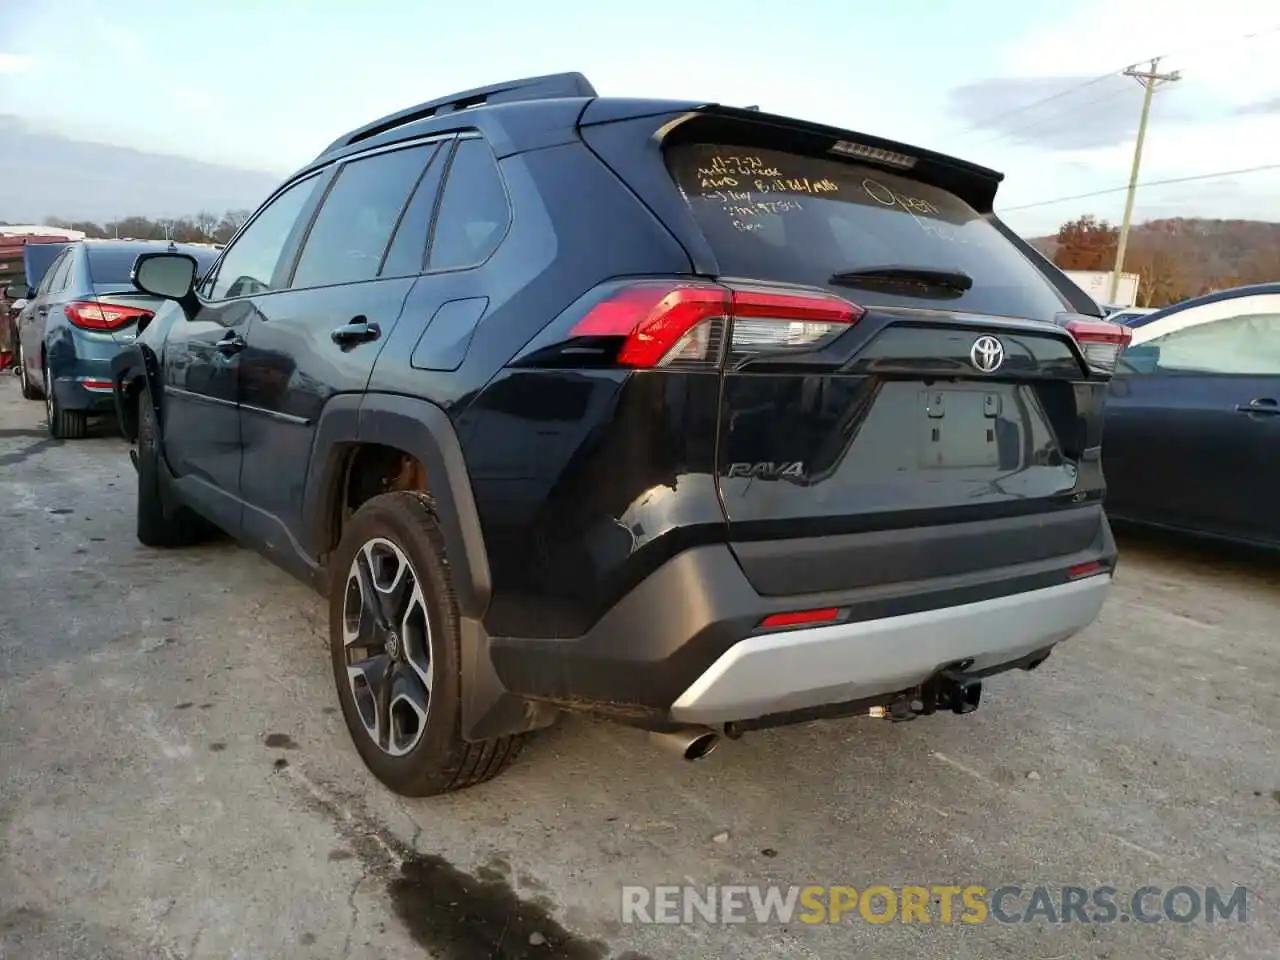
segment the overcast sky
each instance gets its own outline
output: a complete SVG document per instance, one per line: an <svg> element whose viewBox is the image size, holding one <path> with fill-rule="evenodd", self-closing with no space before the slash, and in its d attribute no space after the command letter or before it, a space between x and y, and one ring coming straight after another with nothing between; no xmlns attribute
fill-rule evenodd
<svg viewBox="0 0 1280 960"><path fill-rule="evenodd" d="M901 0L877 5L836 0L748 0L700 5L681 0L648 0L640 5L581 0L493 1L442 5L415 0L370 0L343 4L300 0L225 0L191 5L157 0L62 0L55 4L0 0L0 113L16 114L67 135L283 173L305 162L338 134L379 115L446 92L519 76L577 69L604 94L692 98L748 105L903 140L985 163L1007 174L997 205L1016 229L1034 236L1084 212L1119 219L1124 193L1015 210L1027 204L1120 186L1127 180L1142 91L1134 80L1113 76L1029 110L1028 105L1135 61L1169 53L1160 69L1182 71L1183 79L1156 94L1142 179L1157 180L1280 162L1280 8L1271 0L1076 0L1068 5L1009 0ZM1280 169L1229 178L1151 188L1138 192L1137 218L1182 215L1280 220Z"/></svg>

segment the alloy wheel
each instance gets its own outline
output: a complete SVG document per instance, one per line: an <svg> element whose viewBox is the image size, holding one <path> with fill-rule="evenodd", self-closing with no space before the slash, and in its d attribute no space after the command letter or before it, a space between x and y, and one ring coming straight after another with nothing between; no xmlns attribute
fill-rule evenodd
<svg viewBox="0 0 1280 960"><path fill-rule="evenodd" d="M343 634L347 678L356 711L367 734L382 751L393 757L404 756L418 745L426 728L432 685L432 635L420 578L402 548L382 537L367 541L355 555L345 583L343 605Z"/></svg>
<svg viewBox="0 0 1280 960"><path fill-rule="evenodd" d="M20 339L16 345L15 354L16 374L23 390L24 394L28 392L27 376L25 368L25 359Z"/></svg>

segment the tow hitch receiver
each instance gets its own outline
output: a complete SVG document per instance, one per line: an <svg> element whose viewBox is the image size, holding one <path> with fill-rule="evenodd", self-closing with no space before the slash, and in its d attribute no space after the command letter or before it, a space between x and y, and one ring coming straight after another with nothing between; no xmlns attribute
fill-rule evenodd
<svg viewBox="0 0 1280 960"><path fill-rule="evenodd" d="M933 680L936 690L935 696L938 708L948 708L955 714L966 714L978 708L982 690L982 680L978 677L967 675L960 670L942 670Z"/></svg>
<svg viewBox="0 0 1280 960"><path fill-rule="evenodd" d="M901 694L886 704L870 707L869 716L883 718L896 722L910 721L919 716L929 716L941 710L949 710L956 714L966 714L978 709L982 690L982 676L964 673L970 662L963 662L941 670L911 694Z"/></svg>

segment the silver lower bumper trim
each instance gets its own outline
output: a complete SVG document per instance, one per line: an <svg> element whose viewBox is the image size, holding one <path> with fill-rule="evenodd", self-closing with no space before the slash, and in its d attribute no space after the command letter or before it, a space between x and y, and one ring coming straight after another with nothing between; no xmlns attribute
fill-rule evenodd
<svg viewBox="0 0 1280 960"><path fill-rule="evenodd" d="M1006 663L1068 638L1096 620L1110 587L1112 577L1108 574L999 598L894 617L750 636L734 645L712 664L673 704L671 718L686 723L722 723L887 694L923 683L943 665L973 657L973 670Z"/></svg>

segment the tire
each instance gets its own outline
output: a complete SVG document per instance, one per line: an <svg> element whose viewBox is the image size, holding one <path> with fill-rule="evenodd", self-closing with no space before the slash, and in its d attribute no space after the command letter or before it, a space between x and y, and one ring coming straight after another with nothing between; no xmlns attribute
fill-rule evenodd
<svg viewBox="0 0 1280 960"><path fill-rule="evenodd" d="M166 507L161 484L160 436L154 407L148 390L144 387L139 397L137 456L137 502L136 535L141 544L151 547L175 547L195 544L212 536L215 532L210 524L185 506Z"/></svg>
<svg viewBox="0 0 1280 960"><path fill-rule="evenodd" d="M20 341L15 344L15 371L19 380L22 397L27 400L41 400L41 394L27 375L25 358Z"/></svg>
<svg viewBox="0 0 1280 960"><path fill-rule="evenodd" d="M492 779L517 757L523 734L472 743L461 738L462 679L459 618L448 557L431 498L422 493L396 492L375 496L360 507L348 523L333 558L329 606L331 656L340 703L347 728L365 765L383 784L401 796L424 797L464 789ZM360 568L372 575L367 580L393 585L386 591L362 592L359 586ZM391 610L392 631L377 627L373 610ZM387 692L380 702L372 676ZM365 603L366 596L378 596L378 604Z"/></svg>
<svg viewBox="0 0 1280 960"><path fill-rule="evenodd" d="M63 410L58 402L50 369L46 363L43 368L44 380L44 391L49 435L55 439L82 439L88 434L88 417L83 411Z"/></svg>

